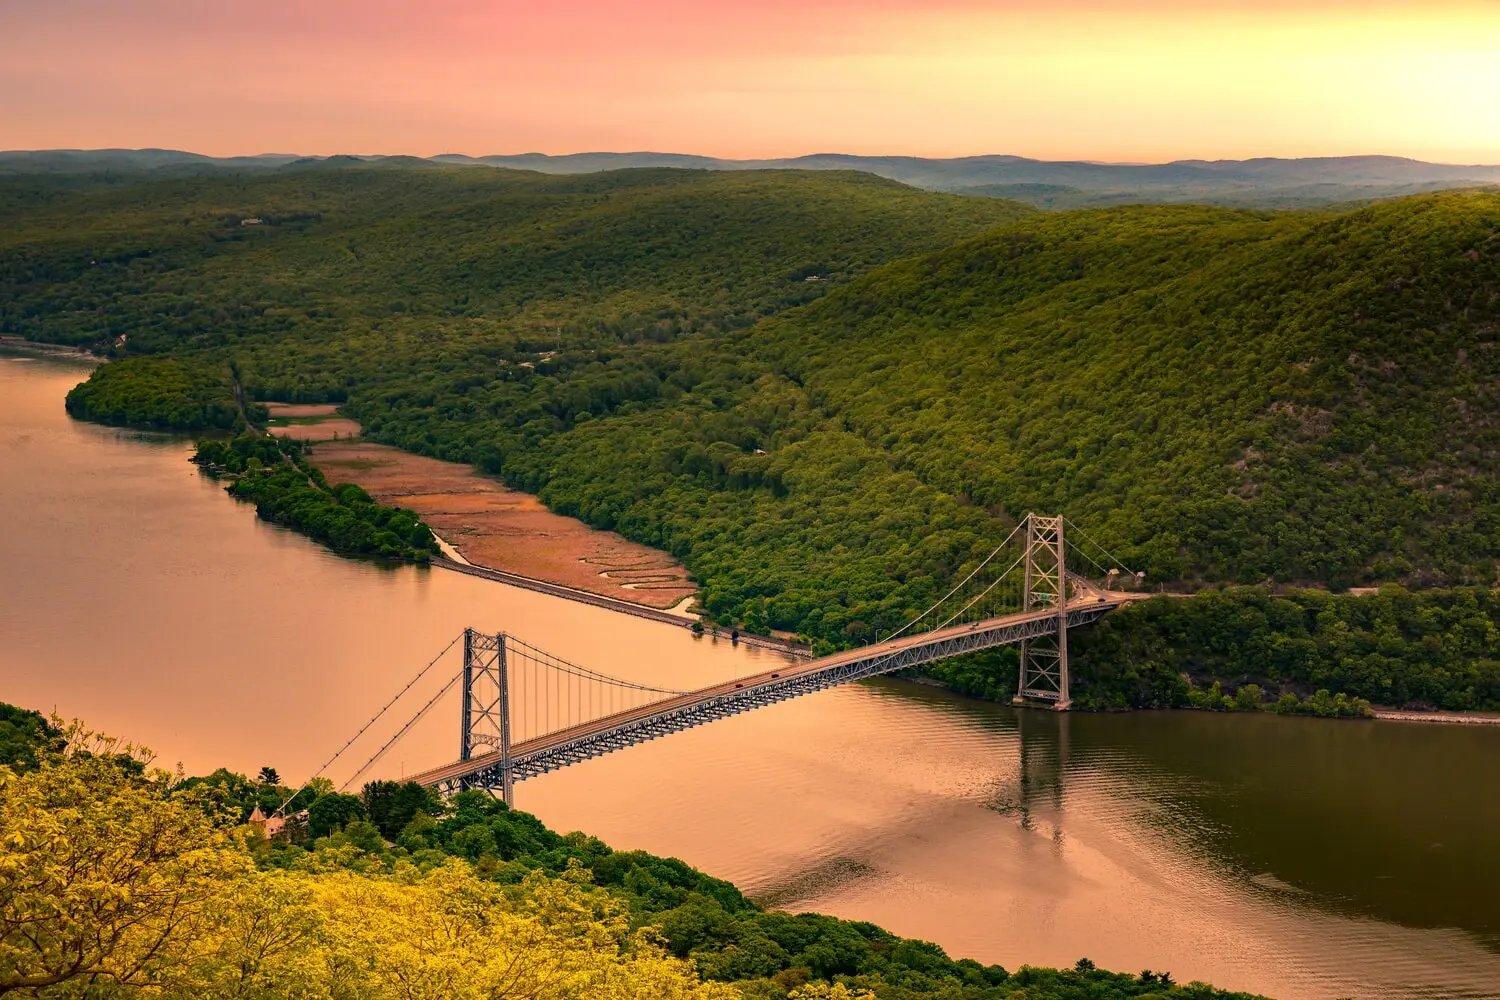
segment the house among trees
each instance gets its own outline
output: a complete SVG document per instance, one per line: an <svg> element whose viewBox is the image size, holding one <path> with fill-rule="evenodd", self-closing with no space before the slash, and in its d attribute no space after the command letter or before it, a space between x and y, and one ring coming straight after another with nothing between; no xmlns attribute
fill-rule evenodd
<svg viewBox="0 0 1500 1000"><path fill-rule="evenodd" d="M268 840L282 831L286 824L286 818L279 816L267 816L258 805L252 811L247 820L249 824L258 827Z"/></svg>
<svg viewBox="0 0 1500 1000"><path fill-rule="evenodd" d="M290 816L266 815L258 804L252 811L247 819L247 823L258 828L269 841L280 836L291 837L293 830L305 826L308 818L308 812L304 810Z"/></svg>

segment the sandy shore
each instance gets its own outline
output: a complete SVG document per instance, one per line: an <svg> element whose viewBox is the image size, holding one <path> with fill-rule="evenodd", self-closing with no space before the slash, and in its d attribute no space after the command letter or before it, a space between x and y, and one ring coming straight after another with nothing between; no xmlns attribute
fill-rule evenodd
<svg viewBox="0 0 1500 1000"><path fill-rule="evenodd" d="M1500 714L1382 709L1376 709L1374 718L1390 721L1459 725L1479 725L1500 726Z"/></svg>
<svg viewBox="0 0 1500 1000"><path fill-rule="evenodd" d="M682 626L693 625L699 617L690 610L698 591L685 568L667 554L548 510L536 497L510 488L466 465L424 457L360 438L360 425L338 414L336 405L269 403L271 433L311 442L313 461L332 483L353 482L381 501L416 511L437 535L444 554L434 565ZM790 635L755 636L709 626L708 633L804 657L811 653Z"/></svg>

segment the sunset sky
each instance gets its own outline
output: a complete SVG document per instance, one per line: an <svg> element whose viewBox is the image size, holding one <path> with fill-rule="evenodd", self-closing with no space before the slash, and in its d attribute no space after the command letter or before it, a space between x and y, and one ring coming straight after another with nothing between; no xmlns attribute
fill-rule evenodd
<svg viewBox="0 0 1500 1000"><path fill-rule="evenodd" d="M0 0L0 148L159 146L213 153L495 153L649 149L737 157L779 156L821 151L946 156L986 153L1124 161L1227 157L1388 153L1449 162L1500 162L1500 0L1199 0L640 0L391 2L387 0Z"/></svg>

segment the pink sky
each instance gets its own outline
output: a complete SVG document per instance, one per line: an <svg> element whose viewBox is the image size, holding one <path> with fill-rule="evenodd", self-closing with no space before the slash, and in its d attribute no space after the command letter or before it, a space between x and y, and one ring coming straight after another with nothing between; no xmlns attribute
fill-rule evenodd
<svg viewBox="0 0 1500 1000"><path fill-rule="evenodd" d="M159 146L214 153L489 153L651 149L736 157L779 156L821 151L942 156L988 153L1113 160L1388 153L1451 162L1500 162L1500 0L1258 0L821 0L572 2L329 0L0 0L0 148Z"/></svg>

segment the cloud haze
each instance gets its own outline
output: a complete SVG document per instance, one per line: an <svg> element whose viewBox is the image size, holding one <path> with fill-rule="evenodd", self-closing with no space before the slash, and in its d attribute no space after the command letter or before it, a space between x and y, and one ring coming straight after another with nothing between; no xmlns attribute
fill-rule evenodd
<svg viewBox="0 0 1500 1000"><path fill-rule="evenodd" d="M177 0L15 0L0 4L0 148L166 146L222 154L268 151L464 153L659 149L735 157L775 156L827 150L942 156L987 152L1119 160L1386 152L1454 162L1500 159L1500 4L1479 0L1392 3L1133 0L972 2L907 0L711 3L652 0L544 4L463 0L419 4L353 0L188 3Z"/></svg>

